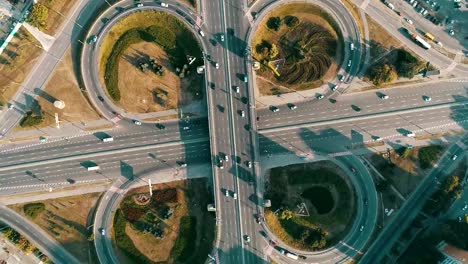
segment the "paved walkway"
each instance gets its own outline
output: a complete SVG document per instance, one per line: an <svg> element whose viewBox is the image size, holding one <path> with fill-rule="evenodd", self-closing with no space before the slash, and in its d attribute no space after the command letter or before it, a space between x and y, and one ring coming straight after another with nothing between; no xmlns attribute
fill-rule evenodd
<svg viewBox="0 0 468 264"><path fill-rule="evenodd" d="M40 42L42 46L45 51L48 51L55 41L55 37L49 35L43 32L27 23L24 23L23 26Z"/></svg>

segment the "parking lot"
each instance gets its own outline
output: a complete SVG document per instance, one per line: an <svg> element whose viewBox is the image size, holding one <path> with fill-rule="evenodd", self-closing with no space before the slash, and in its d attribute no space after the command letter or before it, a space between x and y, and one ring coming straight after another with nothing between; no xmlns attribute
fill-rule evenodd
<svg viewBox="0 0 468 264"><path fill-rule="evenodd" d="M428 40L452 50L462 50L468 52L468 0L391 0L386 3L387 7L394 10L396 14L401 16L403 27L407 28L423 36L427 33L435 37Z"/></svg>

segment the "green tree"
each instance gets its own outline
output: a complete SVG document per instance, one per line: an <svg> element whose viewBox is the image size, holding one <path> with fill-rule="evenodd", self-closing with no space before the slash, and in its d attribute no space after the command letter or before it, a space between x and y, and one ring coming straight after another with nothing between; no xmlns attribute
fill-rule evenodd
<svg viewBox="0 0 468 264"><path fill-rule="evenodd" d="M282 22L281 18L279 17L270 17L267 22L267 27L270 29L274 29L272 30L278 31L281 26Z"/></svg>
<svg viewBox="0 0 468 264"><path fill-rule="evenodd" d="M20 121L20 126L23 127L29 127L38 125L43 121L43 117L42 116L34 115L32 111L28 111L30 112L27 112L25 117Z"/></svg>
<svg viewBox="0 0 468 264"><path fill-rule="evenodd" d="M384 83L388 83L393 81L397 78L397 74L394 67L392 65L388 64L384 63L386 64L380 64L373 67L370 74L370 78L375 85L380 85Z"/></svg>
<svg viewBox="0 0 468 264"><path fill-rule="evenodd" d="M278 57L279 52L277 46L278 45L272 44L271 43L271 48L269 50L269 58L272 59L276 57L277 55Z"/></svg>
<svg viewBox="0 0 468 264"><path fill-rule="evenodd" d="M294 215L294 214L291 210L285 209L287 210L283 210L281 214L280 219L285 220L290 220Z"/></svg>
<svg viewBox="0 0 468 264"><path fill-rule="evenodd" d="M445 193L449 193L455 190L456 186L457 188L459 184L459 177L457 176L450 176L446 181L443 189Z"/></svg>
<svg viewBox="0 0 468 264"><path fill-rule="evenodd" d="M294 27L298 25L299 23L299 19L295 16L287 16L284 18L285 24L289 27Z"/></svg>
<svg viewBox="0 0 468 264"><path fill-rule="evenodd" d="M45 21L48 17L48 8L42 4L38 3L33 6L31 11L26 21L30 24L36 27L41 28L45 27L46 26Z"/></svg>

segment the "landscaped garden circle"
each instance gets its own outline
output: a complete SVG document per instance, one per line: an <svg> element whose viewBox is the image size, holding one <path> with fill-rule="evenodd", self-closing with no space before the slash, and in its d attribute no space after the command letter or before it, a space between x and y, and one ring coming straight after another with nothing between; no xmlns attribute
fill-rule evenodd
<svg viewBox="0 0 468 264"><path fill-rule="evenodd" d="M212 200L206 186L206 179L196 179L192 180L172 182L153 186L152 197L148 191L147 186L133 190L122 201L114 216L113 235L113 241L117 247L116 252L122 263L203 263L212 249L215 233L214 215L206 210L208 203Z"/></svg>
<svg viewBox="0 0 468 264"><path fill-rule="evenodd" d="M340 30L335 21L325 12L317 6L305 3L294 3L280 6L265 16L260 22L252 40L252 57L261 64L258 74L257 83L261 94L267 95L285 93L294 90L303 90L317 87L336 76L337 69L342 56L343 43Z"/></svg>
<svg viewBox="0 0 468 264"><path fill-rule="evenodd" d="M192 32L180 21L175 17L164 12L150 11L138 11L123 18L111 27L100 46L99 61L100 77L109 97L119 106L128 112L143 113L160 111L177 108L197 100L202 100L203 75L197 74L197 67L203 64L201 48Z"/></svg>
<svg viewBox="0 0 468 264"><path fill-rule="evenodd" d="M332 246L343 238L353 222L356 201L353 188L347 177L346 173L333 163L328 161L308 164L297 164L274 168L266 172L266 187L265 198L271 200L271 207L265 209L265 219L270 231L285 243L292 247L303 250L322 250Z"/></svg>

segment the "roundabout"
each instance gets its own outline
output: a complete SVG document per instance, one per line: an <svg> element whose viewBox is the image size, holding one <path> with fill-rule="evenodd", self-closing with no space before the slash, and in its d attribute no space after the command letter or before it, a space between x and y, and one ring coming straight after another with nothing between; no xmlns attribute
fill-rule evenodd
<svg viewBox="0 0 468 264"><path fill-rule="evenodd" d="M258 138L256 122L254 87L255 74L252 69L253 62L245 52L252 41L253 33L252 29L272 10L282 4L296 1L274 1L258 0L249 8L243 3L210 2L202 7L203 20L200 26L193 22L198 20L187 7L168 0L168 8L153 2L144 2L143 6L136 6L133 1L121 1L106 10L91 28L87 35L94 41L84 47L82 54L81 67L86 90L91 101L103 117L116 123L132 124L141 117L137 114L129 113L108 99L101 100L99 96L106 94L99 80L98 53L104 37L115 23L132 13L147 10L164 11L180 19L199 41L204 53L206 94L210 132L210 143L213 160L212 164L217 226L216 244L212 254L218 263L261 263L270 257L290 261L270 244L262 234L266 233L269 238L276 239L264 226L255 223L254 214L263 213L263 172L268 168L287 163L305 163L304 157L292 154L285 159L277 156L267 159L259 154ZM358 255L365 246L375 226L377 207L377 199L375 189L367 169L356 156L344 156L332 160L349 175L351 181L356 189L357 205L356 217L347 234L334 247L312 253L293 249L278 241L280 247L307 257L307 262L333 263L346 260ZM340 88L334 92L325 84L320 88L327 97L336 96L343 92L359 68L360 55L359 33L351 16L339 1L326 0L314 3L335 19L345 44L341 66L334 81ZM97 240L96 247L102 263L118 263L114 256L109 237ZM234 158L242 157L243 162L224 170L218 166L219 153L226 153ZM111 203L101 210L112 211L118 198L113 196ZM231 200L222 190L229 190L237 195L235 200ZM325 153L305 160L330 159ZM132 184L119 185L119 189L127 190ZM212 45L211 39L219 40L222 45ZM358 173L352 173L349 168L352 163ZM255 21L250 15L255 9L257 14ZM355 50L348 49L351 42L357 46ZM106 219L104 225L109 226L112 220ZM368 201L368 205L364 205L364 195ZM351 66L347 66L350 60L354 61ZM254 179L253 184L245 179ZM239 92L231 87L239 87ZM107 18L104 24L102 18Z"/></svg>

